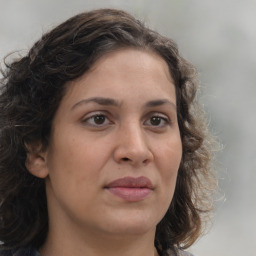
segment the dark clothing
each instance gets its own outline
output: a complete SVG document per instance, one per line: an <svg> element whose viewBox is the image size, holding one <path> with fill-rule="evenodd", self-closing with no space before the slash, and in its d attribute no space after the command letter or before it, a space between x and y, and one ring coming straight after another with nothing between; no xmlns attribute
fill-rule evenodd
<svg viewBox="0 0 256 256"><path fill-rule="evenodd" d="M0 256L40 256L40 254L36 249L32 248L22 248L24 249L14 250L16 251L12 250L0 251ZM193 255L187 252L183 251L179 251L178 254L179 255L175 255L170 249L164 252L160 252L160 256L193 256Z"/></svg>
<svg viewBox="0 0 256 256"><path fill-rule="evenodd" d="M21 248L23 249L14 250L10 250L0 251L0 256L40 256L40 254L36 249L32 248Z"/></svg>

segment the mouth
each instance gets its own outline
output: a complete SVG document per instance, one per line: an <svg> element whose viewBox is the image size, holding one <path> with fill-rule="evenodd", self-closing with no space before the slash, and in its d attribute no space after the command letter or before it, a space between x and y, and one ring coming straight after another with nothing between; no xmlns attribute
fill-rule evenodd
<svg viewBox="0 0 256 256"><path fill-rule="evenodd" d="M140 201L148 197L153 190L153 187L152 182L146 177L142 176L137 178L131 177L126 177L112 181L106 186L105 187L110 193L118 197L130 202L135 202Z"/></svg>

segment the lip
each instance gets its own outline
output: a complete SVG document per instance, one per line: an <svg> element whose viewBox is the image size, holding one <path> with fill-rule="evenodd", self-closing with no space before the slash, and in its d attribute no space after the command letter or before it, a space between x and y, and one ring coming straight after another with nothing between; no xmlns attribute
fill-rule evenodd
<svg viewBox="0 0 256 256"><path fill-rule="evenodd" d="M153 186L151 180L146 177L143 176L139 177L126 177L115 180L106 185L105 187L108 191L116 196L121 198L127 201L133 202L140 201L144 199L149 196L149 195L153 190Z"/></svg>

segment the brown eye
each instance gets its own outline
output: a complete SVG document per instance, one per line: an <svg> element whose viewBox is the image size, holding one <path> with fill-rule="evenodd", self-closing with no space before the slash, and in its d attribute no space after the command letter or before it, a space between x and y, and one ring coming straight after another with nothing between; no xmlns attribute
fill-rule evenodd
<svg viewBox="0 0 256 256"><path fill-rule="evenodd" d="M167 126L168 125L170 125L170 121L168 117L166 115L160 114L156 114L151 116L150 115L149 119L146 120L144 124L147 126L156 128L163 128Z"/></svg>
<svg viewBox="0 0 256 256"><path fill-rule="evenodd" d="M93 127L97 128L101 128L106 127L112 124L112 123L106 115L104 114L98 113L100 114L95 113L87 118L85 118L82 122L84 125Z"/></svg>
<svg viewBox="0 0 256 256"><path fill-rule="evenodd" d="M100 125L104 124L104 123L106 119L107 118L103 115L97 115L93 117L92 117L94 122L96 125Z"/></svg>
<svg viewBox="0 0 256 256"><path fill-rule="evenodd" d="M150 120L151 125L155 126L159 126L161 124L162 118L155 116L153 117L151 117Z"/></svg>

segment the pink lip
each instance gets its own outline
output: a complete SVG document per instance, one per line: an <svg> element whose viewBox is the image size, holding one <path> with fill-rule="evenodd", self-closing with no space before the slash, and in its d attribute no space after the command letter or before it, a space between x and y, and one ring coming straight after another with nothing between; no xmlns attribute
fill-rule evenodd
<svg viewBox="0 0 256 256"><path fill-rule="evenodd" d="M147 178L142 176L137 178L131 177L126 177L112 181L105 188L110 192L113 194L126 200L132 202L140 201L144 199L152 192L153 188L152 182Z"/></svg>

